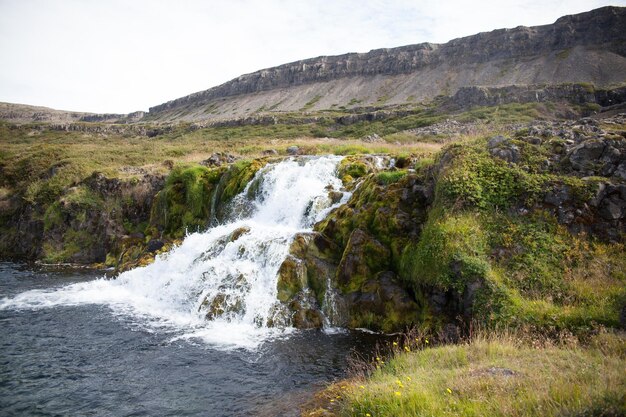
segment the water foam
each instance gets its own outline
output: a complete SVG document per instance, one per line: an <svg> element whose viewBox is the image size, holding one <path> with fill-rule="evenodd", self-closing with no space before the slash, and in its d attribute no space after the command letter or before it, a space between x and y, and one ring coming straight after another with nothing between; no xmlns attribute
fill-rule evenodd
<svg viewBox="0 0 626 417"><path fill-rule="evenodd" d="M333 206L328 191L339 191L342 185L335 173L340 157L327 156L323 157L293 158L263 167L242 193L233 200L232 212L240 214L221 225L211 228L205 232L188 235L180 246L157 258L153 264L123 273L115 280L100 279L46 290L33 290L0 300L0 309L31 309L88 304L105 304L117 314L129 315L152 328L174 332L176 339L198 338L217 346L253 348L267 338L289 332L288 316L276 298L277 271L288 253L289 246L296 233L310 231L313 224L324 218ZM349 197L346 192L339 205Z"/></svg>

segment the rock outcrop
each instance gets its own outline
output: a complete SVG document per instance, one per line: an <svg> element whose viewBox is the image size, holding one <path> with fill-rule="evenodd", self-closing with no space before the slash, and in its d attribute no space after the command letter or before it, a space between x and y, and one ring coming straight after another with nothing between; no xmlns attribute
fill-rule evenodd
<svg viewBox="0 0 626 417"><path fill-rule="evenodd" d="M453 40L445 44L426 43L395 48L373 50L367 53L354 53L336 56L326 56L299 61L243 75L222 85L150 108L149 118L156 120L173 120L173 116L187 120L218 119L241 117L252 112L308 110L388 104L404 104L441 95L453 95L461 88L475 86L494 87L512 85L546 84L551 85L572 82L589 82L599 88L626 81L626 35L622 28L626 26L626 9L617 7L605 7L588 12L560 18L552 25L496 30ZM473 96L475 92L461 92L461 97Z"/></svg>

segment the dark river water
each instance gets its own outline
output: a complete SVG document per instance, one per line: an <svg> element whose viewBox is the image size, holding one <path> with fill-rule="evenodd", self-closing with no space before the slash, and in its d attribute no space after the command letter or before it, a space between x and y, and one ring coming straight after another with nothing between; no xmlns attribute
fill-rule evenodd
<svg viewBox="0 0 626 417"><path fill-rule="evenodd" d="M116 313L106 305L82 303L33 308L12 306L10 301L18 294L33 289L47 290L74 283L90 281L101 276L102 272L67 270L47 270L0 262L0 415L61 416L278 416L298 415L298 406L328 382L345 376L348 357L355 351L362 353L371 351L376 341L376 336L355 332L329 334L319 331L301 331L268 340L253 349L234 348L222 349L199 340L174 338L170 333L146 326L137 317Z"/></svg>

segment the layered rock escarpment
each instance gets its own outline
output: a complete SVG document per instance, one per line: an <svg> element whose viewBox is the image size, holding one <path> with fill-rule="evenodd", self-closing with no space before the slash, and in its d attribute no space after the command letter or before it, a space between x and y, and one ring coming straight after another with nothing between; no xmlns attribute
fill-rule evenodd
<svg viewBox="0 0 626 417"><path fill-rule="evenodd" d="M444 44L426 43L333 56L323 56L290 63L240 76L224 84L152 107L148 113L137 112L126 115L67 112L38 107L0 103L0 118L14 123L39 122L53 123L61 126L85 122L129 124L140 122L177 122L228 123L233 120L247 120L252 123L269 124L276 112L307 112L321 110L344 110L391 106L409 106L441 96L447 96L455 104L487 105L515 102L558 100L579 101L586 98L602 106L609 105L625 95L601 97L592 90L612 91L626 83L626 7L604 7L589 12L563 17L549 25L501 29L452 40ZM568 83L588 83L589 91L559 86Z"/></svg>
<svg viewBox="0 0 626 417"><path fill-rule="evenodd" d="M524 85L542 83L589 82L597 86L607 86L625 81L626 65L626 8L605 7L589 12L560 18L552 25L496 30L453 40L445 44L424 43L396 48L373 50L367 53L353 53L336 56L326 56L299 61L247 74L216 87L152 107L149 116L156 119L180 118L192 120L218 118L274 110L302 110L332 108L374 104L396 104L431 98L439 94L452 95L463 86L487 86Z"/></svg>

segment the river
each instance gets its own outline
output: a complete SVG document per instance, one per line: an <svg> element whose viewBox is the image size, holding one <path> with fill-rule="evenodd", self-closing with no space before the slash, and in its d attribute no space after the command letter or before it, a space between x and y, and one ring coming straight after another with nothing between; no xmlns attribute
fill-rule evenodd
<svg viewBox="0 0 626 417"><path fill-rule="evenodd" d="M129 271L112 280L104 278L102 271L50 269L7 263L0 263L0 415L72 415L153 416L157 415L248 416L298 415L298 406L326 383L345 376L349 357L353 352L370 353L378 337L365 333L335 329L329 322L324 330L295 330L289 325L289 314L276 298L277 272L296 233L307 232L334 207L350 197L335 174L340 157L289 159L264 167L232 205L232 216L206 231L187 236L182 244L149 266ZM345 193L341 202L331 202L329 191Z"/></svg>

